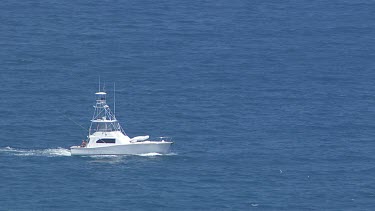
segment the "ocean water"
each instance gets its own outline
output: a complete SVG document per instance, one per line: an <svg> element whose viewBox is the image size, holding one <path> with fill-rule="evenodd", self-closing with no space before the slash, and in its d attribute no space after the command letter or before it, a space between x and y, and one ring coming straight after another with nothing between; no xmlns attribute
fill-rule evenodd
<svg viewBox="0 0 375 211"><path fill-rule="evenodd" d="M375 2L359 0L305 1L209 0L189 1L118 1L112 0L92 1L26 1L3 0L0 7L0 119L0 210L346 210L375 210ZM87 128L92 114L99 76L105 85L111 104L113 83L116 82L116 110L118 118L128 135L172 136L175 143L171 153L163 155L153 153L134 156L104 156L82 157L70 156L69 146L80 144L87 134L76 122Z"/></svg>

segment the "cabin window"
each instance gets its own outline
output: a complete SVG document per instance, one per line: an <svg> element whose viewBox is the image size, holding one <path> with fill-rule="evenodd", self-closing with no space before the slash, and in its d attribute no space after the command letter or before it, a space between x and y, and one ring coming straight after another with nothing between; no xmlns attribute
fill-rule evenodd
<svg viewBox="0 0 375 211"><path fill-rule="evenodd" d="M95 142L97 143L115 143L116 139L100 139Z"/></svg>

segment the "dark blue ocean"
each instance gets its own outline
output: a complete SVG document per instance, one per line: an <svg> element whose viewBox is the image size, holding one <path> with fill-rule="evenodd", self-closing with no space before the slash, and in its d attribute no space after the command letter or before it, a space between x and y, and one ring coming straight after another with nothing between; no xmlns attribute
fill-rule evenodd
<svg viewBox="0 0 375 211"><path fill-rule="evenodd" d="M0 13L0 210L338 210L375 210L375 1L369 0L295 1L225 0L172 1L162 0L118 1L114 0L48 1L20 1L6 0L1 2ZM112 107L113 83L116 82L116 114L128 135L171 136L174 142L172 152L166 155L104 156L82 157L70 156L69 147L80 144L87 134L77 123L88 129L93 110L99 75L109 95L109 102Z"/></svg>

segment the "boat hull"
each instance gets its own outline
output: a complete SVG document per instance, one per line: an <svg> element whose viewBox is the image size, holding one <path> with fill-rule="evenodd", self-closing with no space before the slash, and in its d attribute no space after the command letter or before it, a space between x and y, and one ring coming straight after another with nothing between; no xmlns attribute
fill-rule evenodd
<svg viewBox="0 0 375 211"><path fill-rule="evenodd" d="M119 145L115 145L99 147L94 147L92 148L75 146L71 147L71 154L74 155L131 155L151 153L157 153L164 154L168 153L173 142L146 142L148 143L140 142L136 142L138 143L134 143Z"/></svg>

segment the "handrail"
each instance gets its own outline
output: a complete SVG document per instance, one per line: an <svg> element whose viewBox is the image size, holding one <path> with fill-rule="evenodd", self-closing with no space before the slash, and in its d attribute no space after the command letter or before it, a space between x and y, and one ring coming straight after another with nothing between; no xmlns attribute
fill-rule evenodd
<svg viewBox="0 0 375 211"><path fill-rule="evenodd" d="M160 137L155 137L160 141L166 141L171 142L172 141L172 137L164 136Z"/></svg>

